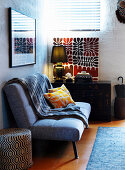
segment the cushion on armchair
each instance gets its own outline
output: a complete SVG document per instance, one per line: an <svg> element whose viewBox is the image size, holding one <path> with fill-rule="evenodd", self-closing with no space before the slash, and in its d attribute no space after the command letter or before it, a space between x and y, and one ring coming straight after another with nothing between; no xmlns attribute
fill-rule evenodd
<svg viewBox="0 0 125 170"><path fill-rule="evenodd" d="M70 93L64 84L62 86L57 88L49 89L49 93L51 93L55 92L59 90L63 90L65 92L70 95Z"/></svg>
<svg viewBox="0 0 125 170"><path fill-rule="evenodd" d="M53 106L54 108L58 108L65 107L69 104L71 103L75 104L75 103L72 98L71 95L70 95L64 91L60 89L61 90L58 90L52 93L45 93L44 96Z"/></svg>

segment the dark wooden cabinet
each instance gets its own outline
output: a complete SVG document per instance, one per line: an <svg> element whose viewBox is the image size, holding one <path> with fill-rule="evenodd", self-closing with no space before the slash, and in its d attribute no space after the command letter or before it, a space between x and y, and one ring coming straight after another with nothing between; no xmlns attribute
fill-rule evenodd
<svg viewBox="0 0 125 170"><path fill-rule="evenodd" d="M111 83L108 81L97 81L99 82L85 83L75 83L73 82L69 83L63 82L65 83L57 83L59 82L52 83L53 87L59 87L63 84L65 84L65 85L70 92L74 101L79 102L87 102L91 104L91 109L90 120L99 121L111 121Z"/></svg>

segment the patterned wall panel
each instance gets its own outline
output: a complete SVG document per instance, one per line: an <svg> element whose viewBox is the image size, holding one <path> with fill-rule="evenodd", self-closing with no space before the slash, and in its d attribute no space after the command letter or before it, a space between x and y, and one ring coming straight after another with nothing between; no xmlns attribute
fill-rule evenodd
<svg viewBox="0 0 125 170"><path fill-rule="evenodd" d="M65 63L63 64L65 69L65 74L68 72L70 72L74 77L78 72L85 71L89 73L90 73L93 78L93 80L98 80L98 76L99 56L99 38L53 38L53 45L64 45L66 49L67 59L68 57L68 63Z"/></svg>

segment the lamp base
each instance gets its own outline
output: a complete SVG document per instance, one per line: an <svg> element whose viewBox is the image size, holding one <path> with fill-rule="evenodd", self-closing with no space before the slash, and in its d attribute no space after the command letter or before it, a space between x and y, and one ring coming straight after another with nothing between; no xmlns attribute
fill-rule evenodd
<svg viewBox="0 0 125 170"><path fill-rule="evenodd" d="M63 82L63 78L62 78L64 71L64 66L63 68L62 63L57 63L55 67L54 68L54 74L56 78L55 82L56 81L57 82Z"/></svg>

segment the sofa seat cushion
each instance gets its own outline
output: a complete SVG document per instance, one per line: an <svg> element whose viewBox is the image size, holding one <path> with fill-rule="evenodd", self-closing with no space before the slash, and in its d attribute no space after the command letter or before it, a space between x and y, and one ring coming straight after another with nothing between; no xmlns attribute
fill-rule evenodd
<svg viewBox="0 0 125 170"><path fill-rule="evenodd" d="M45 119L39 120L35 123L34 124L30 129L32 133L33 138L41 139L54 140L72 141L75 141L80 140L81 137L84 130L85 126L81 120L76 118L71 118L67 117L69 118L58 119L60 120L50 119ZM76 102L76 104L82 108L79 108L83 111L87 118L89 117L90 111L91 109L90 104L82 102Z"/></svg>
<svg viewBox="0 0 125 170"><path fill-rule="evenodd" d="M53 119L45 119L37 121L30 129L32 133L32 137L38 139L55 140L72 141L76 141L80 139L82 134L85 127L85 126L81 120L74 118L65 118L57 120Z"/></svg>
<svg viewBox="0 0 125 170"><path fill-rule="evenodd" d="M74 118L65 118L57 120L53 119L46 119L38 120L30 129L32 133L32 137L37 139L54 140L72 141L76 141L80 139L82 134L85 127L85 126L81 120Z"/></svg>

